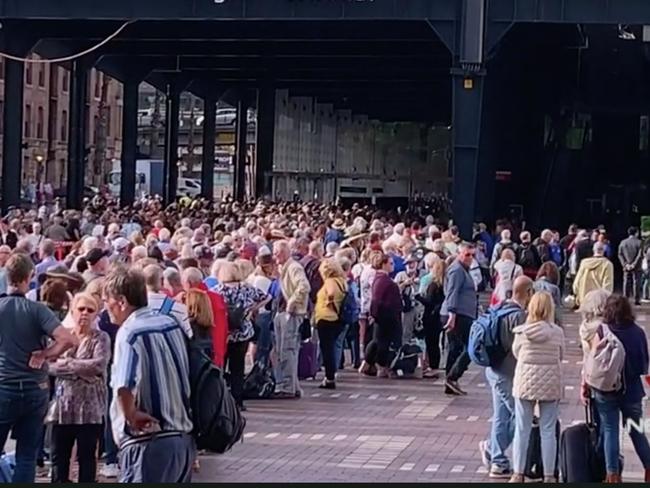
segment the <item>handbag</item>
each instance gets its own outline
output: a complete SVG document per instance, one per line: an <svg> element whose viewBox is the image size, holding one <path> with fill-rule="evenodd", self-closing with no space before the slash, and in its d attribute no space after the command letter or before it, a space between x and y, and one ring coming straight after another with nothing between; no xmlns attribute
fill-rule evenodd
<svg viewBox="0 0 650 488"><path fill-rule="evenodd" d="M309 340L312 336L311 322L308 318L304 318L302 322L299 327L299 331L300 337L302 342Z"/></svg>

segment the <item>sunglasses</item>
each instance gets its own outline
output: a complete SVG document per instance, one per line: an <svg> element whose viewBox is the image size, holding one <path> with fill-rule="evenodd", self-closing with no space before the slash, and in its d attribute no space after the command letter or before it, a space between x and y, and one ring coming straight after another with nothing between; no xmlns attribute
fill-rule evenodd
<svg viewBox="0 0 650 488"><path fill-rule="evenodd" d="M82 313L85 312L92 314L96 313L96 309L95 309L91 307L87 307L81 306L82 307L77 307L77 311Z"/></svg>

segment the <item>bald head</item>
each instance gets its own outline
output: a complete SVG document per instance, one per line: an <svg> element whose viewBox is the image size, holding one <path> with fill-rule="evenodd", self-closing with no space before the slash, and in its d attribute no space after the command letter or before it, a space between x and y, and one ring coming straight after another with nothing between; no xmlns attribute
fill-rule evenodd
<svg viewBox="0 0 650 488"><path fill-rule="evenodd" d="M516 278L513 284L513 300L523 307L526 307L531 296L533 291L533 281L529 277L525 276L521 276Z"/></svg>

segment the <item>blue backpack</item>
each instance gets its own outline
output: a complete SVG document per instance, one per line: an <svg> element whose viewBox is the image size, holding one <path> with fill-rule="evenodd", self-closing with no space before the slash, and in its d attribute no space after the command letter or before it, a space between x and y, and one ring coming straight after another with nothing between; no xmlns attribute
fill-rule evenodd
<svg viewBox="0 0 650 488"><path fill-rule="evenodd" d="M501 342L500 327L501 319L517 310L509 307L500 306L495 308L491 307L488 311L477 318L473 323L470 330L468 345L468 353L472 362L480 366L487 367L492 367L499 366L507 356L509 351L506 351Z"/></svg>
<svg viewBox="0 0 650 488"><path fill-rule="evenodd" d="M354 287L349 285L347 288L344 299L341 306L339 315L341 322L345 325L350 325L356 323L359 318L360 308L355 294Z"/></svg>

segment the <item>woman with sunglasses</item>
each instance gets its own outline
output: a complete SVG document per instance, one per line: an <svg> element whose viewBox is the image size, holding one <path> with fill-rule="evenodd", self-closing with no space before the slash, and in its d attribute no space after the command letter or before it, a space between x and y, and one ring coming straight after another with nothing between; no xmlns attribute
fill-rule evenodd
<svg viewBox="0 0 650 488"><path fill-rule="evenodd" d="M102 421L106 411L107 391L106 380L107 366L110 356L110 340L108 334L94 327L99 307L96 297L88 293L79 293L73 299L70 307L74 325L72 332L79 339L79 345L69 350L55 362L49 363L49 373L56 377L55 392L46 421L53 423L52 436L52 483L70 482L70 461L73 447L76 441L79 464L79 482L96 482L96 453L98 441L102 431Z"/></svg>

